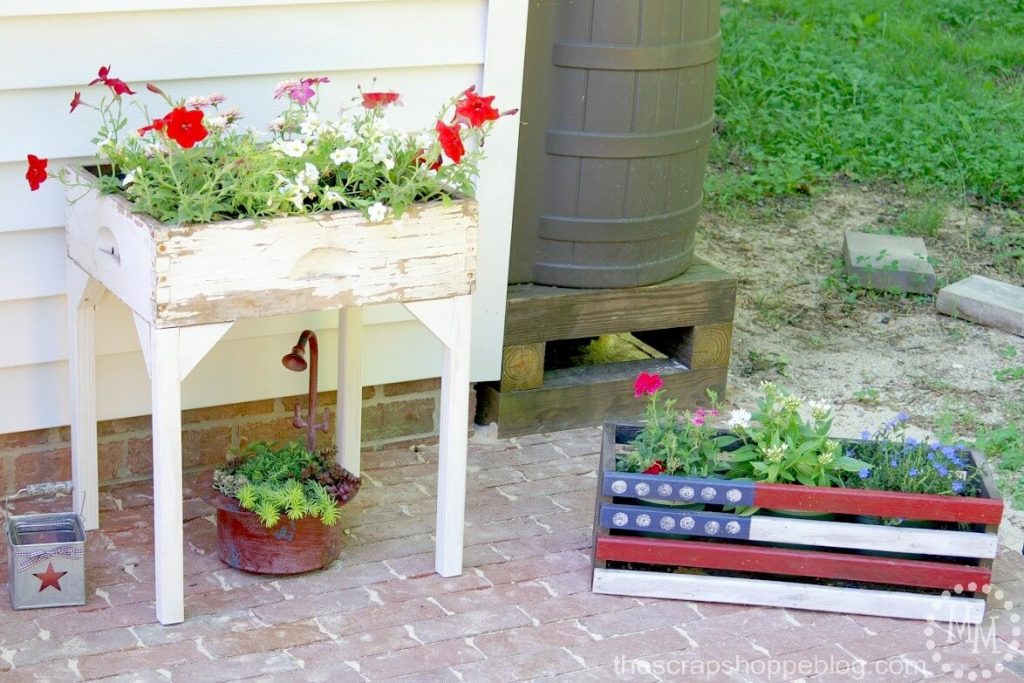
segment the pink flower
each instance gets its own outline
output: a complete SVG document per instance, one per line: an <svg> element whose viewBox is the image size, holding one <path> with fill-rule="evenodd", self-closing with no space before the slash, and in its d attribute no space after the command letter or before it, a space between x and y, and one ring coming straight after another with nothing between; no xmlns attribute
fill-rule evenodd
<svg viewBox="0 0 1024 683"><path fill-rule="evenodd" d="M704 425L709 412L702 408L698 408L691 419L691 423L695 426L699 427Z"/></svg>
<svg viewBox="0 0 1024 683"><path fill-rule="evenodd" d="M73 98L70 104L70 113L74 112L76 108L82 104L81 92L75 91Z"/></svg>
<svg viewBox="0 0 1024 683"><path fill-rule="evenodd" d="M317 95L314 86L322 83L326 83L330 82L328 77L308 77L300 80L289 80L280 82L275 89L274 99L278 99L286 95L301 106L305 105Z"/></svg>
<svg viewBox="0 0 1024 683"><path fill-rule="evenodd" d="M362 106L367 109L374 109L380 107L385 107L392 104L400 104L400 94L393 91L385 92L362 92Z"/></svg>
<svg viewBox="0 0 1024 683"><path fill-rule="evenodd" d="M641 372L636 379L634 385L634 396L638 398L645 395L652 395L664 386L663 381L659 375L645 372Z"/></svg>

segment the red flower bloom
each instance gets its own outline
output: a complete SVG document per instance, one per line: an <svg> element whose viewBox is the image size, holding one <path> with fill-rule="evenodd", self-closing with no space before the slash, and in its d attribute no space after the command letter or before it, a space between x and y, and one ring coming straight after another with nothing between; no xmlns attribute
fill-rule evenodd
<svg viewBox="0 0 1024 683"><path fill-rule="evenodd" d="M162 125L158 129L163 130L168 137L174 140L182 147L187 149L192 147L198 142L206 138L208 133L207 129L203 125L203 113L199 110L189 110L183 107L177 107L161 120ZM153 121L155 126L157 121Z"/></svg>
<svg viewBox="0 0 1024 683"><path fill-rule="evenodd" d="M417 165L423 165L428 163L428 160L423 149L419 149L416 155L416 161ZM429 168L435 171L439 169L442 165L443 158L439 155L432 163L429 163Z"/></svg>
<svg viewBox="0 0 1024 683"><path fill-rule="evenodd" d="M474 93L475 85L464 91L464 98L456 102L456 116L466 120L471 127L479 127L487 121L497 120L501 114L491 105L496 96L481 97Z"/></svg>
<svg viewBox="0 0 1024 683"><path fill-rule="evenodd" d="M400 104L400 94L392 91L386 92L362 92L362 106L367 109L373 109L386 106L393 104Z"/></svg>
<svg viewBox="0 0 1024 683"><path fill-rule="evenodd" d="M29 184L32 191L38 190L42 183L46 181L48 177L47 170L48 159L40 158L34 155L27 155L28 169L25 176Z"/></svg>
<svg viewBox="0 0 1024 683"><path fill-rule="evenodd" d="M82 103L81 94L79 91L75 91L73 98L70 104L70 113L74 112L75 109Z"/></svg>
<svg viewBox="0 0 1024 683"><path fill-rule="evenodd" d="M106 66L101 66L98 71L98 77L92 80L88 85L91 86L105 81L107 78L110 71L110 65Z"/></svg>
<svg viewBox="0 0 1024 683"><path fill-rule="evenodd" d="M644 395L651 395L655 393L664 386L663 381L659 375L645 372L641 372L636 379L634 385L634 396L638 398Z"/></svg>
<svg viewBox="0 0 1024 683"><path fill-rule="evenodd" d="M168 122L163 118L156 118L149 125L141 127L137 131L138 135L141 136L152 130L162 131Z"/></svg>
<svg viewBox="0 0 1024 683"><path fill-rule="evenodd" d="M98 83L102 83L110 88L116 97L127 94L131 95L135 94L123 80L109 77L110 69L110 65L107 66L101 66L98 71L98 77L92 80L88 85L94 85Z"/></svg>
<svg viewBox="0 0 1024 683"><path fill-rule="evenodd" d="M659 461L655 461L652 465L643 471L644 474L652 474L656 475L660 474L665 471L664 465Z"/></svg>
<svg viewBox="0 0 1024 683"><path fill-rule="evenodd" d="M462 157L465 153L465 148L460 133L460 124L456 123L448 126L441 121L437 121L435 128L439 135L439 140L445 154L455 163L459 163Z"/></svg>

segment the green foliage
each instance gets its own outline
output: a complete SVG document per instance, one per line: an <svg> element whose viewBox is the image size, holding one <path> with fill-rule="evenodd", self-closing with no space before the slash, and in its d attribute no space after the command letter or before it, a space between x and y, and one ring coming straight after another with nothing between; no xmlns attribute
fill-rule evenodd
<svg viewBox="0 0 1024 683"><path fill-rule="evenodd" d="M967 450L961 446L919 440L906 434L908 414L901 413L871 434L861 434L866 439L849 444L848 452L865 462L866 466L856 477L848 477L847 486L898 492L972 496L977 495L980 476Z"/></svg>
<svg viewBox="0 0 1024 683"><path fill-rule="evenodd" d="M809 405L811 415L809 419L799 413L805 401L768 382L762 382L763 394L752 417L756 424L746 426L736 425L735 430L743 444L731 453L731 467L728 478L747 478L774 483L796 483L812 486L843 485L843 472L857 472L866 464L844 454L838 441L827 438L832 422L832 407L826 404L814 402Z"/></svg>
<svg viewBox="0 0 1024 683"><path fill-rule="evenodd" d="M861 181L895 181L916 189L934 188L991 203L1019 204L1024 198L1024 83L1019 58L1024 52L1024 6L1018 2L976 2L972 0L910 0L880 5L877 1L764 0L744 2L727 1L722 17L723 42L716 103L721 132L711 151L712 171L705 182L710 202L722 205L770 196L812 192L838 175ZM917 226L926 230L935 225L934 215L924 216Z"/></svg>
<svg viewBox="0 0 1024 683"><path fill-rule="evenodd" d="M333 451L310 453L301 441L294 441L282 446L265 442L252 443L232 458L227 467L216 471L214 475L214 487L226 495L237 498L241 507L256 513L264 525L271 529L281 521L282 515L293 521L309 516L319 518L325 525L332 526L340 519L340 504L348 500L359 488L359 480L353 477L334 462Z"/></svg>
<svg viewBox="0 0 1024 683"><path fill-rule="evenodd" d="M176 102L165 95L167 108L185 107L206 110L202 123L208 135L187 149L166 134L162 123L154 130L136 132L136 127L153 120L146 108L133 98L143 117L129 116L123 97L107 94L95 105L83 105L97 111L102 119L96 138L101 176L97 185L101 192L123 194L136 210L168 223L203 223L217 220L306 214L348 208L358 210L374 222L401 217L412 204L434 200L450 202L452 193L472 197L484 140L495 122L487 121L480 126L462 126L457 135L466 145L460 163L440 163L443 149L432 119L423 130L406 132L391 129L385 121L385 106L367 109L357 104L345 110L337 120L322 120L316 112L319 96L301 104L287 97L288 108L264 132L240 125L238 110L221 110L222 95ZM443 104L437 120L450 121L460 93Z"/></svg>
<svg viewBox="0 0 1024 683"><path fill-rule="evenodd" d="M1024 366L1017 366L998 370L993 372L995 379L1006 382L1011 381L1024 379Z"/></svg>
<svg viewBox="0 0 1024 683"><path fill-rule="evenodd" d="M1005 493L1009 493L1017 507L1024 507L1024 479L1021 475L1024 471L1024 429L1019 425L1011 422L999 428L979 430L974 446L982 451L990 461L998 468L1000 476L1000 484Z"/></svg>
<svg viewBox="0 0 1024 683"><path fill-rule="evenodd" d="M644 426L633 442L633 449L620 459L617 467L620 471L643 472L654 466L658 473L681 476L712 477L722 474L729 466L723 457L722 448L733 441L732 437L719 435L712 425L712 419L719 415L717 407L707 410L703 408L683 414L675 410L675 399L664 399L664 391L659 390L650 394L646 407ZM709 392L712 405L716 405L716 397L713 392Z"/></svg>

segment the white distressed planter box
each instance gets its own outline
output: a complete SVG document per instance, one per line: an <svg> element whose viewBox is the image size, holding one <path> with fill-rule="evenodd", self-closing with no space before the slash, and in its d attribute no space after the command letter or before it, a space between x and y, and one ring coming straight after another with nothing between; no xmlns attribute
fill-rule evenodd
<svg viewBox="0 0 1024 683"><path fill-rule="evenodd" d="M68 257L131 308L142 319L160 329L379 303L401 303L470 294L475 281L478 213L475 200L459 198L447 206L438 201L411 208L401 220L372 224L354 210L273 219L224 221L205 224L168 225L134 212L124 197L89 191L69 205L67 223ZM82 191L70 191L73 198Z"/></svg>
<svg viewBox="0 0 1024 683"><path fill-rule="evenodd" d="M96 305L108 290L132 309L151 381L153 423L155 572L157 616L165 624L183 621L182 475L181 470L181 382L237 319L337 309L339 314L337 445L342 466L358 475L360 468L362 305L400 302L440 340L443 350L435 568L443 576L459 575L462 568L470 349L471 295L475 285L478 211L476 201L464 199L413 206L400 221L371 223L355 210L276 219L226 221L206 224L167 225L133 212L125 198L71 188L67 222L69 335L72 406L72 462L75 509L81 509L87 530L99 527L96 418L94 326Z"/></svg>

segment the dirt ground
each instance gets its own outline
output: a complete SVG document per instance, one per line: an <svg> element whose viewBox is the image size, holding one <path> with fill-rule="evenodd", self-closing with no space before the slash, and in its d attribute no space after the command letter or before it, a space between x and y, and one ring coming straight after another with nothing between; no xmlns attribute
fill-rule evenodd
<svg viewBox="0 0 1024 683"><path fill-rule="evenodd" d="M937 314L932 296L902 298L850 288L842 277L841 258L845 230L890 231L918 202L884 191L846 185L820 197L791 201L741 212L705 211L698 236L697 254L736 275L739 283L727 404L750 408L757 398L761 380L773 380L800 396L830 400L835 406L834 434L852 438L865 429L872 430L901 410L910 413L914 433L930 436L950 427L958 435L972 440L979 428L999 426L1012 419L1024 423L1024 379L999 381L995 372L1024 365L1024 338ZM962 207L947 210L935 237L924 237L941 284L976 273L1022 285L1018 257L1007 251L1005 237L1021 230L1008 213ZM1024 542L1024 514L1013 513L1016 531L1007 541L1014 548Z"/></svg>

